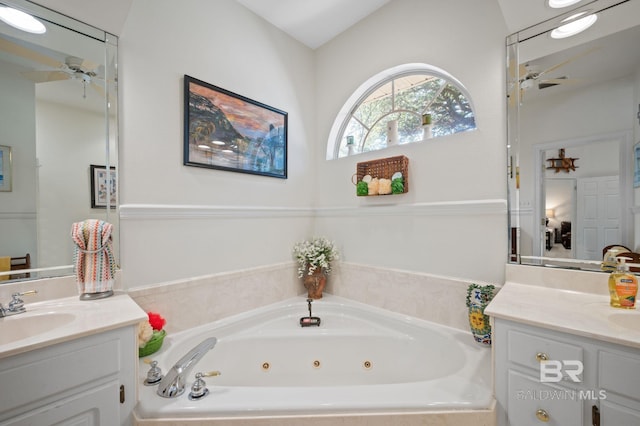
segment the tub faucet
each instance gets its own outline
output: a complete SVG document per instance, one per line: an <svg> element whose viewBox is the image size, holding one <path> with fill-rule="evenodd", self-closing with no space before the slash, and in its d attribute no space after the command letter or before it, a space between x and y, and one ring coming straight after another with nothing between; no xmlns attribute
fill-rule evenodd
<svg viewBox="0 0 640 426"><path fill-rule="evenodd" d="M300 326L302 327L315 326L320 326L321 321L320 317L312 316L312 310L311 305L313 300L309 298L308 297L307 301L309 316L300 318Z"/></svg>
<svg viewBox="0 0 640 426"><path fill-rule="evenodd" d="M191 370L205 354L215 346L217 342L216 337L210 337L201 342L180 359L168 372L160 382L158 386L157 394L162 397L169 398L173 398L182 394L185 389L185 379Z"/></svg>

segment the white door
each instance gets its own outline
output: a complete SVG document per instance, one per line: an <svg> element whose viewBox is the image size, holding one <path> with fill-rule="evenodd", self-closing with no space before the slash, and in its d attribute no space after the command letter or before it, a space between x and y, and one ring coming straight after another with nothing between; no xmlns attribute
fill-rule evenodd
<svg viewBox="0 0 640 426"><path fill-rule="evenodd" d="M609 176L607 177L585 178L578 179L577 196L577 209L576 222L572 227L572 234L575 234L576 253L578 259L602 260L602 249L606 246L612 244L621 244L620 217L620 199L619 176Z"/></svg>

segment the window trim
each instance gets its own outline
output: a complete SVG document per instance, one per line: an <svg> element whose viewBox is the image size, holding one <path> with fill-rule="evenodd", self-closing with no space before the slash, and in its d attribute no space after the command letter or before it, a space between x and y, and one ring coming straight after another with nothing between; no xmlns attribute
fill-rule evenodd
<svg viewBox="0 0 640 426"><path fill-rule="evenodd" d="M427 74L444 79L455 86L466 98L475 116L475 110L472 99L466 87L456 78L449 73L442 69L429 64L419 63L410 63L393 67L378 73L368 79L356 89L344 104L334 119L327 142L326 159L331 160L339 159L344 157L338 157L340 148L341 138L352 116L363 101L373 92L384 85L398 78L416 74Z"/></svg>

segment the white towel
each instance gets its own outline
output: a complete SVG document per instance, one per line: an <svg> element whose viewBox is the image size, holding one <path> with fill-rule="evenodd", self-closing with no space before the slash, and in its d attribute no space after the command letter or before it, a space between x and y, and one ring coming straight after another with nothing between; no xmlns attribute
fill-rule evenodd
<svg viewBox="0 0 640 426"><path fill-rule="evenodd" d="M113 289L116 265L112 247L112 233L113 225L104 221L92 219L88 219L82 222L73 223L72 227L71 236L75 244L74 259L74 267L78 289L81 294L88 293L98 293L108 291Z"/></svg>

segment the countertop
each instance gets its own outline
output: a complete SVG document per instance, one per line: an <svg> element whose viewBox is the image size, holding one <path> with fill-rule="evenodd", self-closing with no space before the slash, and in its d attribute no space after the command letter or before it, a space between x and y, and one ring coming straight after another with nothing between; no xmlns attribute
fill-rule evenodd
<svg viewBox="0 0 640 426"><path fill-rule="evenodd" d="M88 301L81 301L77 296L32 303L25 300L25 313L0 318L0 359L29 351L72 340L97 333L135 324L148 318L146 313L125 293L116 292L114 296L98 300Z"/></svg>
<svg viewBox="0 0 640 426"><path fill-rule="evenodd" d="M622 309L614 308L609 305L609 296L605 295L539 286L507 282L485 309L485 313L492 317L545 328L632 347L640 348L640 309Z"/></svg>

